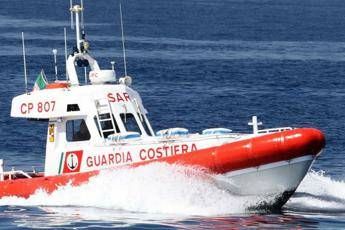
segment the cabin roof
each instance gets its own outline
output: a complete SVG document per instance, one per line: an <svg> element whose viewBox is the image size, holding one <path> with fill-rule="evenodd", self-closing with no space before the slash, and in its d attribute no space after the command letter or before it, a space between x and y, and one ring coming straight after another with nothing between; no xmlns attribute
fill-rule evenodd
<svg viewBox="0 0 345 230"><path fill-rule="evenodd" d="M112 111L118 113L122 113L137 112L139 106L139 108L141 113L147 113L146 109L142 106L142 101L139 94L133 89L122 84L112 85L88 85L72 87L68 88L48 89L33 91L28 94L24 94L14 97L12 101L11 114L12 117L30 118L37 119L45 119L80 116L94 115L96 112L96 108L95 104L96 100L102 100L106 99L109 101Z"/></svg>

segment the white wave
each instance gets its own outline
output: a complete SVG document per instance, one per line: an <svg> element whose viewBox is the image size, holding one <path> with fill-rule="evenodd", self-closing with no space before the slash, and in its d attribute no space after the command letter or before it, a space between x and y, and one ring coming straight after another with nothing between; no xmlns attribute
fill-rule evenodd
<svg viewBox="0 0 345 230"><path fill-rule="evenodd" d="M108 171L103 172L98 176L91 179L88 183L78 187L74 187L70 185L65 186L50 194L43 191L39 191L27 199L12 197L4 198L0 200L0 205L35 206L73 206L90 207L115 210L122 210L134 212L187 215L216 215L236 213L245 213L248 207L253 207L259 200L254 197L235 196L223 189L218 187L211 177L198 170L175 165L159 164L152 164L143 167Z"/></svg>
<svg viewBox="0 0 345 230"><path fill-rule="evenodd" d="M295 195L290 199L286 206L289 209L300 211L327 212L345 212L345 181L339 180L335 180L328 176L327 177L323 171L316 172L311 170L307 175L297 190Z"/></svg>
<svg viewBox="0 0 345 230"><path fill-rule="evenodd" d="M94 177L86 184L76 187L69 185L60 188L51 194L41 190L27 199L15 197L7 197L0 200L0 205L31 206L42 206L46 208L58 208L79 207L88 210L85 212L90 214L90 210L107 210L115 216L122 212L148 213L153 214L188 216L192 215L211 216L229 214L237 214L248 213L248 208L254 207L262 201L263 197L245 196L237 196L222 188L213 176L194 168L187 168L182 166L163 164L152 164L146 166L102 172L99 176ZM345 211L345 182L335 180L327 176L322 172L312 172L307 175L294 195L286 205L287 210L299 211L328 212ZM99 211L91 211L93 215Z"/></svg>

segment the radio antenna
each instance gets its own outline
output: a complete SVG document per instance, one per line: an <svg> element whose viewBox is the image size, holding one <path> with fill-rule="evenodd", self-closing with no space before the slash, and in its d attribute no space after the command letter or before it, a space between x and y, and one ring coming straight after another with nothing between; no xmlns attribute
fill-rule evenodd
<svg viewBox="0 0 345 230"><path fill-rule="evenodd" d="M24 32L22 32L22 42L23 54L24 70L24 74L25 86L25 90L27 94L28 92L28 87L27 74L26 59L25 43L24 40Z"/></svg>
<svg viewBox="0 0 345 230"><path fill-rule="evenodd" d="M71 29L74 30L74 26L73 11L73 0L70 0L70 17L71 25Z"/></svg>
<svg viewBox="0 0 345 230"><path fill-rule="evenodd" d="M57 49L53 49L52 51L54 56L54 63L55 75L55 79L57 82L58 78L58 74L57 61Z"/></svg>
<svg viewBox="0 0 345 230"><path fill-rule="evenodd" d="M121 26L122 42L123 54L124 64L125 76L127 76L126 58L125 42L124 34L123 23L122 9L121 2L120 4L120 18Z"/></svg>
<svg viewBox="0 0 345 230"><path fill-rule="evenodd" d="M84 5L83 0L81 0L81 9L82 7L81 14L81 27L84 31L84 12L83 14L84 9Z"/></svg>
<svg viewBox="0 0 345 230"><path fill-rule="evenodd" d="M66 26L64 29L64 41L65 57L65 61L66 69L65 67L66 71L65 69L66 73L65 73L66 75L66 80L68 80L68 76L67 65L67 35Z"/></svg>

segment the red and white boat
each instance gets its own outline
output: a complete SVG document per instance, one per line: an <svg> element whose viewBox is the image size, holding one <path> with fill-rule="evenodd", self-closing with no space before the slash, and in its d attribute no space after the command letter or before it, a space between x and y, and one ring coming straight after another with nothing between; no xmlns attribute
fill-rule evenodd
<svg viewBox="0 0 345 230"><path fill-rule="evenodd" d="M288 127L260 130L255 116L252 121L253 132L248 134L234 133L230 129L220 128L205 129L200 133L190 133L185 128L172 128L154 132L147 117L147 112L138 93L130 87L132 79L126 76L116 80L114 68L107 70L101 69L95 59L91 57L87 49L88 45L84 38L79 21L83 6L75 5L70 8L76 23L76 50L66 59L67 81L59 81L46 85L44 89L36 90L15 97L12 102L11 116L29 119L48 120L48 125L44 172L26 172L19 170L4 171L2 159L0 170L0 197L11 196L28 197L41 188L50 193L59 187L70 183L75 186L85 183L105 169L116 170L123 167L137 167L156 162L199 167L214 175L221 175L224 180L224 187L235 193L246 195L275 195L277 199L273 205L281 207L294 192L325 145L324 135L318 129L306 128L292 128ZM89 68L88 83L81 85L77 72L78 65Z"/></svg>

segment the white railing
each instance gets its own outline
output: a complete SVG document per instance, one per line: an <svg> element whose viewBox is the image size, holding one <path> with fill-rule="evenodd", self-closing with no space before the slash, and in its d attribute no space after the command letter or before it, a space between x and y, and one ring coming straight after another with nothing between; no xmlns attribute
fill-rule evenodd
<svg viewBox="0 0 345 230"><path fill-rule="evenodd" d="M281 127L277 128L273 128L260 130L257 131L258 134L262 134L273 133L280 132L288 130L292 130L294 128L290 127Z"/></svg>
<svg viewBox="0 0 345 230"><path fill-rule="evenodd" d="M3 159L0 159L0 181L4 181L5 180L5 176L8 176L8 179L11 180L12 180L13 177L17 175L21 175L27 178L32 178L29 174L21 170L14 170L14 168L13 167L11 171L4 171L4 163Z"/></svg>
<svg viewBox="0 0 345 230"><path fill-rule="evenodd" d="M14 176L18 175L22 175L27 178L32 178L29 174L21 170L12 170L10 171L2 173L4 174L4 176L8 175L8 179L10 180L14 179Z"/></svg>

